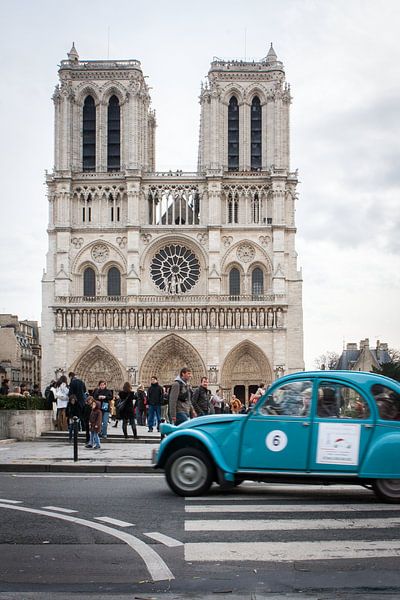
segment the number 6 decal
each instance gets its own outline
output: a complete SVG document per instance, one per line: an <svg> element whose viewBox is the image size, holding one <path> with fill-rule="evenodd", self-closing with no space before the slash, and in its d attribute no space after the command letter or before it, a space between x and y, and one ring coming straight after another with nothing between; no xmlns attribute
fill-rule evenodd
<svg viewBox="0 0 400 600"><path fill-rule="evenodd" d="M288 440L287 436L283 431L279 430L272 430L266 437L265 443L267 447L270 451L277 452L282 451L287 445Z"/></svg>

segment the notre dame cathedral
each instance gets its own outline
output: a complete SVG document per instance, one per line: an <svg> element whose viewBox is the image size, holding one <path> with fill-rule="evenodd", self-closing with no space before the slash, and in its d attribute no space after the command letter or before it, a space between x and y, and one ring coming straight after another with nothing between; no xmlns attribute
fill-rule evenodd
<svg viewBox="0 0 400 600"><path fill-rule="evenodd" d="M72 369L92 388L103 376L115 390L126 382L148 385L154 373L163 385L171 384L182 365L193 370L192 384L197 385L203 375L208 375L213 390L218 386L244 400L262 383L268 383L283 374L303 370L302 276L297 266L295 212L297 173L290 170L289 117L291 98L283 67L272 46L261 61L213 60L200 96L201 111L199 149L197 172L157 172L155 162L156 115L150 107L149 89L138 60L80 60L74 44L66 60L62 60L53 99L55 108L55 155L53 172L47 175L49 210L47 265L43 277L42 345L43 349L43 384Z"/></svg>

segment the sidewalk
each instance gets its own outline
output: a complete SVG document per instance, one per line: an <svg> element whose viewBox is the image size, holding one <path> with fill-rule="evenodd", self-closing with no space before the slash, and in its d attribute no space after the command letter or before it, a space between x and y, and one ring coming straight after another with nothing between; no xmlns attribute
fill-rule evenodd
<svg viewBox="0 0 400 600"><path fill-rule="evenodd" d="M20 442L13 440L0 440L0 472L105 472L109 473L122 472L142 472L155 473L151 463L152 450L158 447L160 440L160 435L157 431L149 433L146 427L138 426L139 440L133 440L131 430L128 440L124 440L120 423L117 428L109 426L107 439L102 441L102 446L100 450L89 449L85 448L85 436L80 433L78 443L78 461L74 463L74 445L68 441L68 432L51 431L33 441L25 442Z"/></svg>

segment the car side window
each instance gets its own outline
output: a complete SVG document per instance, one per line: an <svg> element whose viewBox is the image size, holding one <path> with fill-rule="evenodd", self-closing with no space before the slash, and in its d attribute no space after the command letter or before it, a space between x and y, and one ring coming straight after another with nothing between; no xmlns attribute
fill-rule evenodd
<svg viewBox="0 0 400 600"><path fill-rule="evenodd" d="M367 419L370 415L370 410L367 401L353 388L342 384L338 384L331 382L323 382L319 385L318 392L317 416L322 418L361 419Z"/></svg>
<svg viewBox="0 0 400 600"><path fill-rule="evenodd" d="M400 420L400 395L396 392L385 386L379 384L375 384L371 387L371 391L374 397L379 413L380 418L386 420Z"/></svg>
<svg viewBox="0 0 400 600"><path fill-rule="evenodd" d="M312 382L308 380L300 380L288 383L277 388L270 394L269 393L259 410L261 414L276 416L309 416L312 393Z"/></svg>

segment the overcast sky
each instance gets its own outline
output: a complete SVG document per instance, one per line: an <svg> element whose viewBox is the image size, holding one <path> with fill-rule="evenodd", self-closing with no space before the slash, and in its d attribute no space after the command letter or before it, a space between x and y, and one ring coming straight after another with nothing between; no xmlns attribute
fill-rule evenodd
<svg viewBox="0 0 400 600"><path fill-rule="evenodd" d="M315 359L328 349L340 353L344 342L358 342L367 336L373 346L378 339L400 349L400 234L400 41L400 1L394 0L303 0L155 1L120 0L116 3L99 0L0 0L1 38L0 152L1 162L0 311L41 321L41 279L47 247L47 203L43 172L53 168L53 105L51 98L57 79L57 66L74 42L81 59L139 59L151 89L152 102L157 114L156 152L157 170L196 170L199 122L199 90L212 58L264 58L272 41L279 60L283 61L293 97L291 116L291 168L299 168L299 198L297 206L297 248L303 273L305 356L306 368L313 368Z"/></svg>

